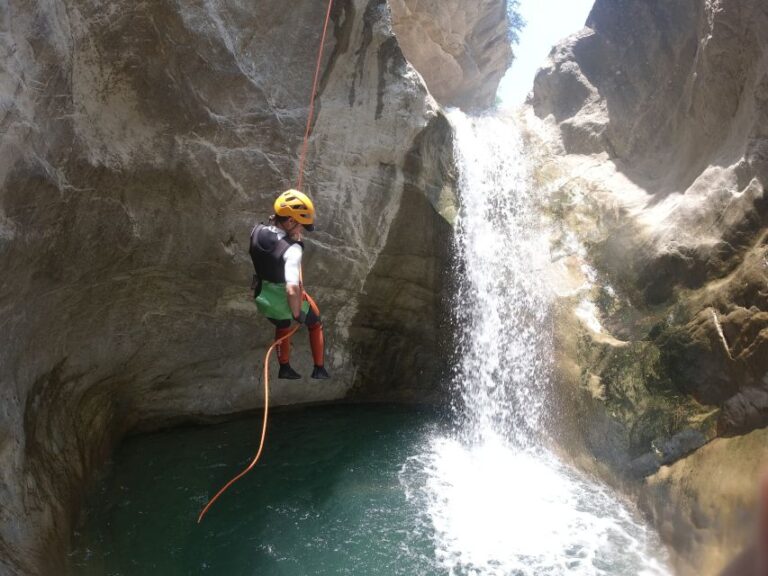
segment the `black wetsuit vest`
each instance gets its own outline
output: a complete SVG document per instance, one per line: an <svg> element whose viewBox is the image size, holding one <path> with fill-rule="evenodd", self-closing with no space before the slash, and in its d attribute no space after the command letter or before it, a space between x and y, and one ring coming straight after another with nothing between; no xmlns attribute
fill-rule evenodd
<svg viewBox="0 0 768 576"><path fill-rule="evenodd" d="M258 223L252 230L250 238L250 254L254 267L255 273L252 286L256 296L261 292L261 280L285 285L285 263L283 259L284 254L292 245L297 244L303 247L303 242L292 240L287 236L281 238L267 226Z"/></svg>

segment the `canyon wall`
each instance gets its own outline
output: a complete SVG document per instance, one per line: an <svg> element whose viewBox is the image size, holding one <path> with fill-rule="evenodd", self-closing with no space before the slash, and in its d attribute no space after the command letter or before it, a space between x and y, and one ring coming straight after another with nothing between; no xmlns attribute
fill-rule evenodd
<svg viewBox="0 0 768 576"><path fill-rule="evenodd" d="M623 475L642 482L645 508L658 520L664 538L681 553L676 562L682 574L717 574L723 561L746 536L747 515L730 514L756 499L756 462L767 462L759 443L742 441L741 436L768 424L768 200L764 191L768 174L768 4L760 0L597 0L584 29L557 45L536 77L527 113L530 139L546 150L539 160L538 176L553 189L549 207L556 236L553 254L561 285L558 336L559 365L565 402L562 415L574 424L590 453ZM703 481L723 473L729 445L748 463L733 472L745 476L726 485Z"/></svg>
<svg viewBox="0 0 768 576"><path fill-rule="evenodd" d="M393 27L401 47L407 58L422 75L432 95L444 106L460 107L464 110L482 110L494 104L499 82L511 63L512 55L508 34L507 3L496 0L476 0L472 2L447 2L439 0L389 0L393 17Z"/></svg>
<svg viewBox="0 0 768 576"><path fill-rule="evenodd" d="M246 246L251 225L268 217L273 196L294 184L325 5L311 1L285 2L160 1L17 0L0 11L0 127L0 469L0 574L58 574L84 484L124 433L179 421L202 420L256 408L262 401L257 368L274 331L256 312L249 296L251 268ZM393 31L389 6L384 0L340 0L335 3L325 55L305 181L318 209L317 231L307 239L304 280L323 311L331 382L273 382L272 403L282 404L340 399L430 401L438 394L443 277L455 208L450 127L420 76L404 57ZM462 102L470 102L471 83L501 76L506 40L476 29L488 19L479 13L450 38L463 43L462 33L483 39L462 76ZM311 368L305 337L295 338L294 364L305 376ZM505 3L500 0L482 4L498 13ZM417 3L408 9L421 22ZM452 67L439 82L450 83Z"/></svg>

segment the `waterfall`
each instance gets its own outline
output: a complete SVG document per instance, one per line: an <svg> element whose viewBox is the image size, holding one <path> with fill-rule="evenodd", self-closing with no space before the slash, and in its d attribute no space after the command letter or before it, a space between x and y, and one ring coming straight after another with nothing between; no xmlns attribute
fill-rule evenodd
<svg viewBox="0 0 768 576"><path fill-rule="evenodd" d="M459 186L462 206L455 236L455 251L462 270L455 307L459 336L459 364L456 385L462 401L465 432L478 440L495 433L521 447L532 447L541 432L542 411L552 355L549 293L542 274L549 256L548 239L542 231L535 188L530 185L531 177L520 136L513 122L494 116L470 118L457 110L450 114L456 137L455 153L460 167Z"/></svg>
<svg viewBox="0 0 768 576"><path fill-rule="evenodd" d="M544 276L549 257L549 245L540 214L538 195L518 128L512 119L496 116L469 117L457 110L448 114L455 131L455 148L460 177L461 210L455 233L456 272L459 278L455 304L455 322L460 333L455 376L457 423L453 434L434 434L423 453L408 460L401 471L401 480L413 504L424 510L434 537L438 569L453 575L647 574L668 574L660 543L616 493L559 460L548 448L546 406L552 359L551 297Z"/></svg>

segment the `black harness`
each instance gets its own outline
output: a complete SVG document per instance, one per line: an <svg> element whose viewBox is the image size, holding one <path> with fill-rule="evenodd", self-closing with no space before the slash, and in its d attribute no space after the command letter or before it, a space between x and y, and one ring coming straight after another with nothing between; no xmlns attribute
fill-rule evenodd
<svg viewBox="0 0 768 576"><path fill-rule="evenodd" d="M285 264L283 258L284 254L292 245L297 244L303 247L303 242L292 240L287 236L280 238L278 234L267 226L262 224L257 224L253 229L250 236L250 254L254 267L255 273L253 277L252 287L254 291L254 296L258 296L261 290L262 280L285 285Z"/></svg>

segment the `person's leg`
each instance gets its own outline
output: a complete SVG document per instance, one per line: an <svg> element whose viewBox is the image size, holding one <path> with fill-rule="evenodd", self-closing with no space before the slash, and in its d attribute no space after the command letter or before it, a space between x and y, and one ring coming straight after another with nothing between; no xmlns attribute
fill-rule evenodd
<svg viewBox="0 0 768 576"><path fill-rule="evenodd" d="M324 367L324 337L321 319L316 315L314 311L310 309L306 322L309 334L309 339L312 352L314 366L312 378L319 379L328 379L330 376Z"/></svg>
<svg viewBox="0 0 768 576"><path fill-rule="evenodd" d="M302 377L290 366L291 336L283 340L278 344L276 349L278 360L280 366L278 376L281 379L298 379ZM275 335L276 341L288 335L291 331L291 320L282 320L268 319L276 326Z"/></svg>

